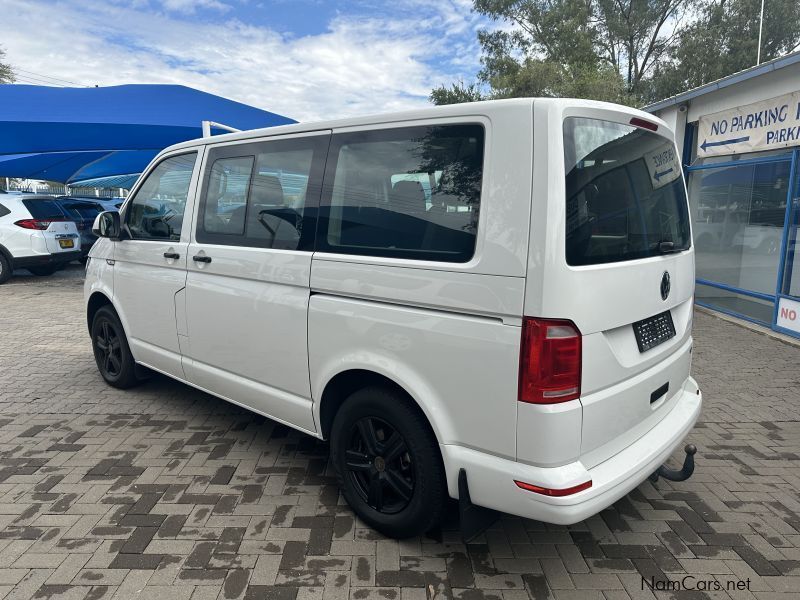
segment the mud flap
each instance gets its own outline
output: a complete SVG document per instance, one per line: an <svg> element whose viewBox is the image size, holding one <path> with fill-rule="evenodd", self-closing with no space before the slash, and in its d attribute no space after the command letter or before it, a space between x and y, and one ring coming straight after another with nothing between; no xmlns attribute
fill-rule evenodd
<svg viewBox="0 0 800 600"><path fill-rule="evenodd" d="M461 469L458 476L460 530L465 543L469 542L481 534L498 519L501 513L494 510L474 505L471 501L468 487L466 471Z"/></svg>

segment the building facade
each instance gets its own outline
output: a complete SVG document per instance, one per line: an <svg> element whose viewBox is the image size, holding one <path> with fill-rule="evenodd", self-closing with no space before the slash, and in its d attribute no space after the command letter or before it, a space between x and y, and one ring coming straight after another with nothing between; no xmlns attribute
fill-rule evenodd
<svg viewBox="0 0 800 600"><path fill-rule="evenodd" d="M800 222L800 53L794 53L654 104L645 109L665 120L675 131L687 181L696 254L696 303L800 338L800 256L796 256L798 226Z"/></svg>

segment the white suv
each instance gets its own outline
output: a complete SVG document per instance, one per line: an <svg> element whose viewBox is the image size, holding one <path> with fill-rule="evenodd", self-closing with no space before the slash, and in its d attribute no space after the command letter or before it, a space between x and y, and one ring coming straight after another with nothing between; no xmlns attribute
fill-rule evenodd
<svg viewBox="0 0 800 600"><path fill-rule="evenodd" d="M76 224L68 219L57 203L50 196L40 196L9 194L2 194L0 198L0 284L8 280L11 276L14 269L24 268L36 275L49 275L56 271L61 265L80 258L80 239Z"/></svg>
<svg viewBox="0 0 800 600"><path fill-rule="evenodd" d="M141 176L121 212L99 214L85 286L88 324L100 373L111 386L128 387L138 382L145 366L331 443L331 458L346 500L366 523L391 536L411 536L429 529L440 519L447 497L458 498L465 518L480 506L553 523L572 524L601 511L656 472L691 429L701 409L701 394L691 374L694 265L687 197L672 132L652 115L615 105L577 100L521 99L439 107L392 115L284 126L190 141L164 150Z"/></svg>

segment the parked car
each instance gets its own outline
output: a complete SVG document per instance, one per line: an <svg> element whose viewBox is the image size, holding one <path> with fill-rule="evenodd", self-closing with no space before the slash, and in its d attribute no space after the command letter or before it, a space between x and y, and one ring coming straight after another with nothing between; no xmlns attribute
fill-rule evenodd
<svg viewBox="0 0 800 600"><path fill-rule="evenodd" d="M108 210L104 205L93 200L79 198L67 196L60 196L56 200L62 208L76 224L81 238L82 260L87 257L92 246L98 237L92 232L92 227L97 215L104 211Z"/></svg>
<svg viewBox="0 0 800 600"><path fill-rule="evenodd" d="M438 107L392 115L276 127L185 142L162 151L140 178L121 212L99 214L85 284L87 319L98 369L107 383L123 389L137 384L150 368L330 443L330 459L345 499L363 521L390 537L414 536L437 525L448 497L459 498L463 524L479 506L556 524L573 524L600 512L656 473L677 481L691 475L690 449L682 472L668 472L662 465L696 423L703 396L691 375L694 272L688 205L682 175L663 182L658 176L658 157L677 154L673 134L662 120L640 111L606 103L560 99L516 99ZM231 185L243 180L244 204L231 211ZM282 187L288 173L295 184L290 198Z"/></svg>
<svg viewBox="0 0 800 600"><path fill-rule="evenodd" d="M76 224L69 220L57 202L51 197L7 194L0 201L0 283L7 281L11 276L14 269L24 268L36 275L50 275L63 265L80 257L81 243Z"/></svg>

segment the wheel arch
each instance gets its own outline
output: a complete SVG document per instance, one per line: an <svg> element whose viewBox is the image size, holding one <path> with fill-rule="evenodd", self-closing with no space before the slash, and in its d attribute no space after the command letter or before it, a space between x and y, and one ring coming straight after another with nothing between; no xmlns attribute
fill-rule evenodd
<svg viewBox="0 0 800 600"><path fill-rule="evenodd" d="M320 396L319 406L317 415L320 435L324 440L329 438L332 424L336 414L346 398L356 391L365 387L376 386L384 387L395 391L408 399L410 404L420 412L438 443L441 443L441 436L431 417L429 410L407 386L386 374L366 368L348 368L335 374L327 381Z"/></svg>
<svg viewBox="0 0 800 600"><path fill-rule="evenodd" d="M13 257L10 252L4 245L0 244L0 254L1 254L7 259L9 263L13 270L13 261L14 261Z"/></svg>
<svg viewBox="0 0 800 600"><path fill-rule="evenodd" d="M94 291L90 296L87 302L87 326L91 335L92 322L98 310L104 306L109 305L118 313L111 300L106 294L100 291Z"/></svg>

